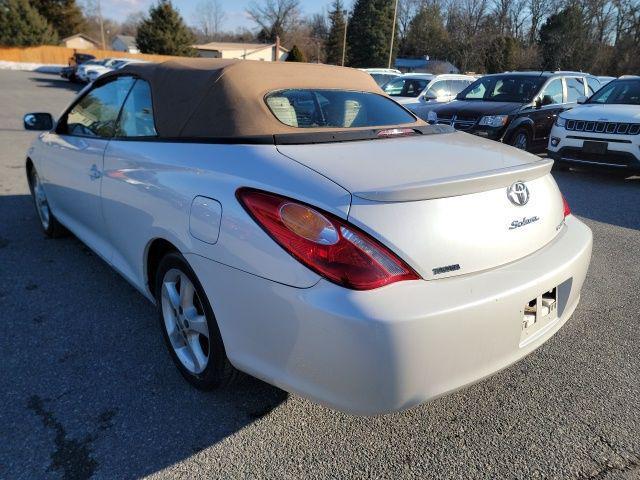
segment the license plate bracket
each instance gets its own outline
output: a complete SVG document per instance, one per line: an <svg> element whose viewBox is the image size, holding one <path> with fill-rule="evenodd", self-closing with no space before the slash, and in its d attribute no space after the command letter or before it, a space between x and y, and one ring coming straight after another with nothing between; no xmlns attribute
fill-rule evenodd
<svg viewBox="0 0 640 480"><path fill-rule="evenodd" d="M522 326L520 342L522 346L535 337L538 332L545 329L546 326L554 322L558 317L558 287L554 287L528 302L523 308Z"/></svg>
<svg viewBox="0 0 640 480"><path fill-rule="evenodd" d="M584 153L595 154L606 154L608 150L608 143L600 141L584 141L582 149Z"/></svg>

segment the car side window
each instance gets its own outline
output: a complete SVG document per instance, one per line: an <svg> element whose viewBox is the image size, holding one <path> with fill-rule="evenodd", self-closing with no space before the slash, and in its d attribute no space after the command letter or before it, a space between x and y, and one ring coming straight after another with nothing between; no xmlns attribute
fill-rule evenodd
<svg viewBox="0 0 640 480"><path fill-rule="evenodd" d="M119 111L134 80L130 77L120 77L115 80L92 89L86 94L63 116L58 124L57 132L61 134L90 137L109 138L113 136Z"/></svg>
<svg viewBox="0 0 640 480"><path fill-rule="evenodd" d="M441 80L433 83L428 89L424 95L428 98L436 98L450 95L450 91L448 86L448 82L445 80Z"/></svg>
<svg viewBox="0 0 640 480"><path fill-rule="evenodd" d="M71 135L104 138L111 138L114 134L119 111L134 81L133 77L118 77L117 79L92 89L73 106L61 123L61 129L59 133Z"/></svg>
<svg viewBox="0 0 640 480"><path fill-rule="evenodd" d="M540 94L540 98L542 101L543 105L556 104L563 103L563 88L561 78L557 78L550 81Z"/></svg>
<svg viewBox="0 0 640 480"><path fill-rule="evenodd" d="M116 131L116 137L149 137L157 135L155 127L150 86L146 81L138 79L131 90L123 106L122 110Z"/></svg>
<svg viewBox="0 0 640 480"><path fill-rule="evenodd" d="M565 78L567 89L567 102L576 102L579 97L585 95L585 89L584 84L582 78L572 77Z"/></svg>

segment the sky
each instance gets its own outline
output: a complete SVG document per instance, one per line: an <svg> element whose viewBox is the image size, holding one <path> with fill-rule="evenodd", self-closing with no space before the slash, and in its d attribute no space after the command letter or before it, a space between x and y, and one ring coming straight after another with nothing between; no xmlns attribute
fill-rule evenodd
<svg viewBox="0 0 640 480"><path fill-rule="evenodd" d="M219 0L222 7L226 14L226 18L222 29L226 31L234 31L242 27L253 29L256 25L246 16L246 9L253 2L250 0ZM140 11L147 12L149 8L156 0L101 0L101 6L104 16L115 20L122 21L130 14ZM172 0L173 5L178 9L185 20L188 24L193 25L196 23L195 10L199 0ZM310 14L327 10L332 0L300 0L301 11L305 14Z"/></svg>

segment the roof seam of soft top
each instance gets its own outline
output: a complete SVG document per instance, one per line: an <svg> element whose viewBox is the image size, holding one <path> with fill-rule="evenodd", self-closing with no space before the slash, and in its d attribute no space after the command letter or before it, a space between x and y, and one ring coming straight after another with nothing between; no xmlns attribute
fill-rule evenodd
<svg viewBox="0 0 640 480"><path fill-rule="evenodd" d="M219 80L223 77L228 69L236 65L239 62L234 62L229 65L222 68L221 72L208 88L203 94L200 99L196 105L189 114L186 119L183 123L178 133L178 136L181 137L184 130L191 120L192 118L199 109L204 101L205 98L207 98L210 92L215 86ZM220 70L215 70L210 74L210 79L215 76L216 73L220 71Z"/></svg>

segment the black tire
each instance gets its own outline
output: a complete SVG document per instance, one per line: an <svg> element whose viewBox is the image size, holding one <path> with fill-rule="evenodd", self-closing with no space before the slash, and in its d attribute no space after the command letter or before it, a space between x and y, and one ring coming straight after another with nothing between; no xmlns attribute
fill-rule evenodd
<svg viewBox="0 0 640 480"><path fill-rule="evenodd" d="M48 218L45 219L38 202L35 190L39 183L39 179L35 169L32 165L28 170L28 182L37 217L41 227L46 236L50 238L58 238L68 235L68 231L56 218L46 200L46 196L43 189L42 195L45 195L45 201L47 204L48 214Z"/></svg>
<svg viewBox="0 0 640 480"><path fill-rule="evenodd" d="M511 137L509 144L517 148L526 151L530 151L531 145L531 135L528 129L524 128L518 128Z"/></svg>
<svg viewBox="0 0 640 480"><path fill-rule="evenodd" d="M212 390L230 384L238 378L240 372L234 368L228 360L220 333L213 311L200 282L190 266L183 256L177 252L172 252L163 257L157 269L155 281L155 289L160 327L168 350L174 363L184 378L195 387L201 390ZM208 346L208 361L205 369L197 374L187 369L176 353L169 337L163 312L162 289L166 273L176 269L185 274L194 286L199 306L206 318L209 333Z"/></svg>

